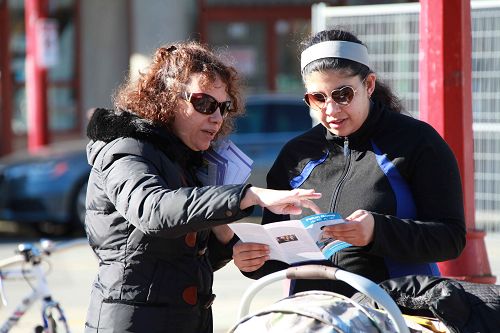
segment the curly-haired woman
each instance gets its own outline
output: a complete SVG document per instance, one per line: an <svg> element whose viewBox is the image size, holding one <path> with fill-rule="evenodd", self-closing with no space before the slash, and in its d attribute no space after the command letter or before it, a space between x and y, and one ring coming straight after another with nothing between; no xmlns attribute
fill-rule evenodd
<svg viewBox="0 0 500 333"><path fill-rule="evenodd" d="M116 93L114 110L98 109L94 111L87 130L90 141L87 148L88 160L92 167L88 185L86 229L89 242L99 260L99 271L93 285L85 332L212 332L211 305L215 296L212 292L213 271L231 260L233 245L237 239L227 224L248 216L255 204L280 214L298 214L304 206L318 212L317 206L310 200L321 196L313 190L276 191L246 185L202 186L194 174L201 161L201 152L208 149L213 141L231 131L234 117L242 114L237 76L233 68L226 65L208 48L195 42L185 42L162 47L156 50L150 66L137 81L128 81Z"/></svg>

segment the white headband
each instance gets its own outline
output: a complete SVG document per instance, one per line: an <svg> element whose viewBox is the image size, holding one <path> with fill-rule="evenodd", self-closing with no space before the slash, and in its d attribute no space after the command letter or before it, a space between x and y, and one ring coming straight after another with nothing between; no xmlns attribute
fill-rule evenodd
<svg viewBox="0 0 500 333"><path fill-rule="evenodd" d="M330 57L348 59L360 63L369 67L369 60L368 51L366 46L358 43L345 41L325 41L313 45L304 50L301 54L301 70L310 63L316 60Z"/></svg>

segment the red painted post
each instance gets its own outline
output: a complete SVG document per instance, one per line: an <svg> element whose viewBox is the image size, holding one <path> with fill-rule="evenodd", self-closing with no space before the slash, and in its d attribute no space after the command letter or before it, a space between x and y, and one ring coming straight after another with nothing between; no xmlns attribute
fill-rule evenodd
<svg viewBox="0 0 500 333"><path fill-rule="evenodd" d="M48 144L47 87L47 70L38 63L37 49L39 45L38 37L37 24L41 18L46 17L47 11L47 0L25 0L26 45L26 88L27 110L28 136L28 148L31 153Z"/></svg>
<svg viewBox="0 0 500 333"><path fill-rule="evenodd" d="M420 73L419 87L420 93L420 119L429 123L440 133L453 150L458 162L463 183L464 203L467 232L467 244L462 254L457 259L439 263L439 267L443 276L483 283L495 283L496 279L491 273L484 241L485 233L475 229L474 174L472 117L471 63L471 29L470 0L421 0L420 25L420 55L419 59Z"/></svg>
<svg viewBox="0 0 500 333"><path fill-rule="evenodd" d="M2 135L2 139L0 142L0 156L5 155L12 152L12 143L13 135L11 123L12 119L12 78L10 66L9 41L10 39L9 18L8 11L7 0L0 0L0 36L6 36L1 38L0 39L0 108L1 112L0 117L0 128Z"/></svg>

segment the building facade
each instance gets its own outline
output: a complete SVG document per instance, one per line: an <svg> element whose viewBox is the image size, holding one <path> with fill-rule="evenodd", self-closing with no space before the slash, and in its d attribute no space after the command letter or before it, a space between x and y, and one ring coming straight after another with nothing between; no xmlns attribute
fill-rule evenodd
<svg viewBox="0 0 500 333"><path fill-rule="evenodd" d="M302 94L302 85L298 72L298 43L310 33L311 5L318 1L302 0L189 0L184 1L166 0L46 0L47 15L57 26L57 47L52 56L52 66L47 69L47 124L49 136L49 144L83 137L86 123L86 110L96 106L103 107L112 106L112 93L128 75L136 75L148 62L148 58L155 48L169 42L190 39L209 43L225 56L241 73L248 93L261 92L282 92ZM30 131L27 118L25 58L26 54L25 0L0 0L0 124L4 139L0 147L0 155L25 149ZM368 3L390 3L407 1L360 1L338 0L325 2L330 5L341 6Z"/></svg>

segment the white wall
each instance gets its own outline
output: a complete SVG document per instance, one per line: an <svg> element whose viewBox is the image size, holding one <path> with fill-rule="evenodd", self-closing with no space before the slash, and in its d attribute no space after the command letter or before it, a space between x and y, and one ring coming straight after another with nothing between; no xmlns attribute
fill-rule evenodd
<svg viewBox="0 0 500 333"><path fill-rule="evenodd" d="M139 70L148 64L150 57L156 48L175 41L179 41L191 38L196 23L195 4L195 0L186 0L182 1L174 0L130 0L131 6L131 57L130 61L131 75L135 76Z"/></svg>
<svg viewBox="0 0 500 333"><path fill-rule="evenodd" d="M82 111L92 107L108 107L112 106L111 95L127 74L129 62L129 47L128 24L127 1L121 0L87 0L81 1L80 34L81 49L80 54L80 66Z"/></svg>
<svg viewBox="0 0 500 333"><path fill-rule="evenodd" d="M196 26L196 0L96 0L81 1L80 34L81 47L80 56L82 115L83 123L85 128L85 110L94 107L112 107L112 94L130 73L136 73L148 63L149 58L156 48L166 43L198 37L193 33Z"/></svg>

